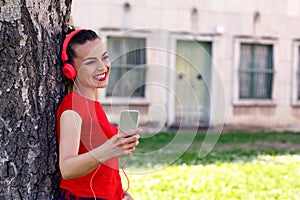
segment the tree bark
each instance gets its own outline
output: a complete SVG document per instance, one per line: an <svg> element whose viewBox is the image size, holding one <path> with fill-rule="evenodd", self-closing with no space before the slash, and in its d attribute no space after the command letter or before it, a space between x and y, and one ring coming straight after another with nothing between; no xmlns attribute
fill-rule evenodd
<svg viewBox="0 0 300 200"><path fill-rule="evenodd" d="M58 196L60 175L58 165L55 112L60 101L66 92L65 81L61 72L60 53L63 33L66 29L66 24L69 19L72 0L62 0L58 1L48 0L0 0L0 99L0 199L54 199Z"/></svg>

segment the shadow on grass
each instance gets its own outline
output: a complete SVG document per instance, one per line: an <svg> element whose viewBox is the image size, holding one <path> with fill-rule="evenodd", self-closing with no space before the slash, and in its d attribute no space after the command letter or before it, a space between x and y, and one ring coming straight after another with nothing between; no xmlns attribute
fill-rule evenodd
<svg viewBox="0 0 300 200"><path fill-rule="evenodd" d="M259 156L264 155L269 155L273 156L282 155L291 155L300 154L300 133L294 132L264 132L252 133L237 131L238 132L233 132L221 134L217 143L209 154L202 158L198 156L200 149L205 137L205 133L200 133L193 135L190 138L188 133L182 134L181 132L181 137L174 142L174 138L177 137L175 133L160 133L153 135L142 135L139 145L128 165L135 167L149 167L159 165L180 165L184 164L191 165L204 165L216 163L233 162L250 162L258 159Z"/></svg>

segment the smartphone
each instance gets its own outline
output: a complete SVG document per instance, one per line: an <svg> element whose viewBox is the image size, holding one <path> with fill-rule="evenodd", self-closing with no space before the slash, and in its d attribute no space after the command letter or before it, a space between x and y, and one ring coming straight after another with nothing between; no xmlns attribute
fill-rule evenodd
<svg viewBox="0 0 300 200"><path fill-rule="evenodd" d="M136 129L138 127L138 123L139 111L137 110L122 110L120 113L120 117L119 124L118 129L119 127L119 132L123 132L129 130Z"/></svg>

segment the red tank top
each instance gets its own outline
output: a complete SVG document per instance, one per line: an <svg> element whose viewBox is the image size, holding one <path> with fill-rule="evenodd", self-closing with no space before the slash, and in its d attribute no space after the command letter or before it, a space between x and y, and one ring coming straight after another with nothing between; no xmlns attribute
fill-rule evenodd
<svg viewBox="0 0 300 200"><path fill-rule="evenodd" d="M60 138L60 117L63 112L67 110L73 110L79 114L82 120L81 135L80 140L80 145L78 154L83 154L102 144L118 132L118 129L114 126L110 124L99 102L90 100L82 96L75 92L71 92L66 95L60 105L57 111L57 124L58 142ZM63 189L67 190L76 196L85 197L94 197L94 193L97 198L104 198L110 200L118 200L122 199L123 189L122 190L121 179L119 173L119 158L113 158L105 162L88 174L82 177L66 180L62 178L60 186Z"/></svg>

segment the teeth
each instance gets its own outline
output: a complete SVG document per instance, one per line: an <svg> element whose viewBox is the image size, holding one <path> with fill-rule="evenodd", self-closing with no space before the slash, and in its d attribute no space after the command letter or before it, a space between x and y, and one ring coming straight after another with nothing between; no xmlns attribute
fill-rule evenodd
<svg viewBox="0 0 300 200"><path fill-rule="evenodd" d="M101 79L105 77L105 72L104 74L98 75L97 78Z"/></svg>

